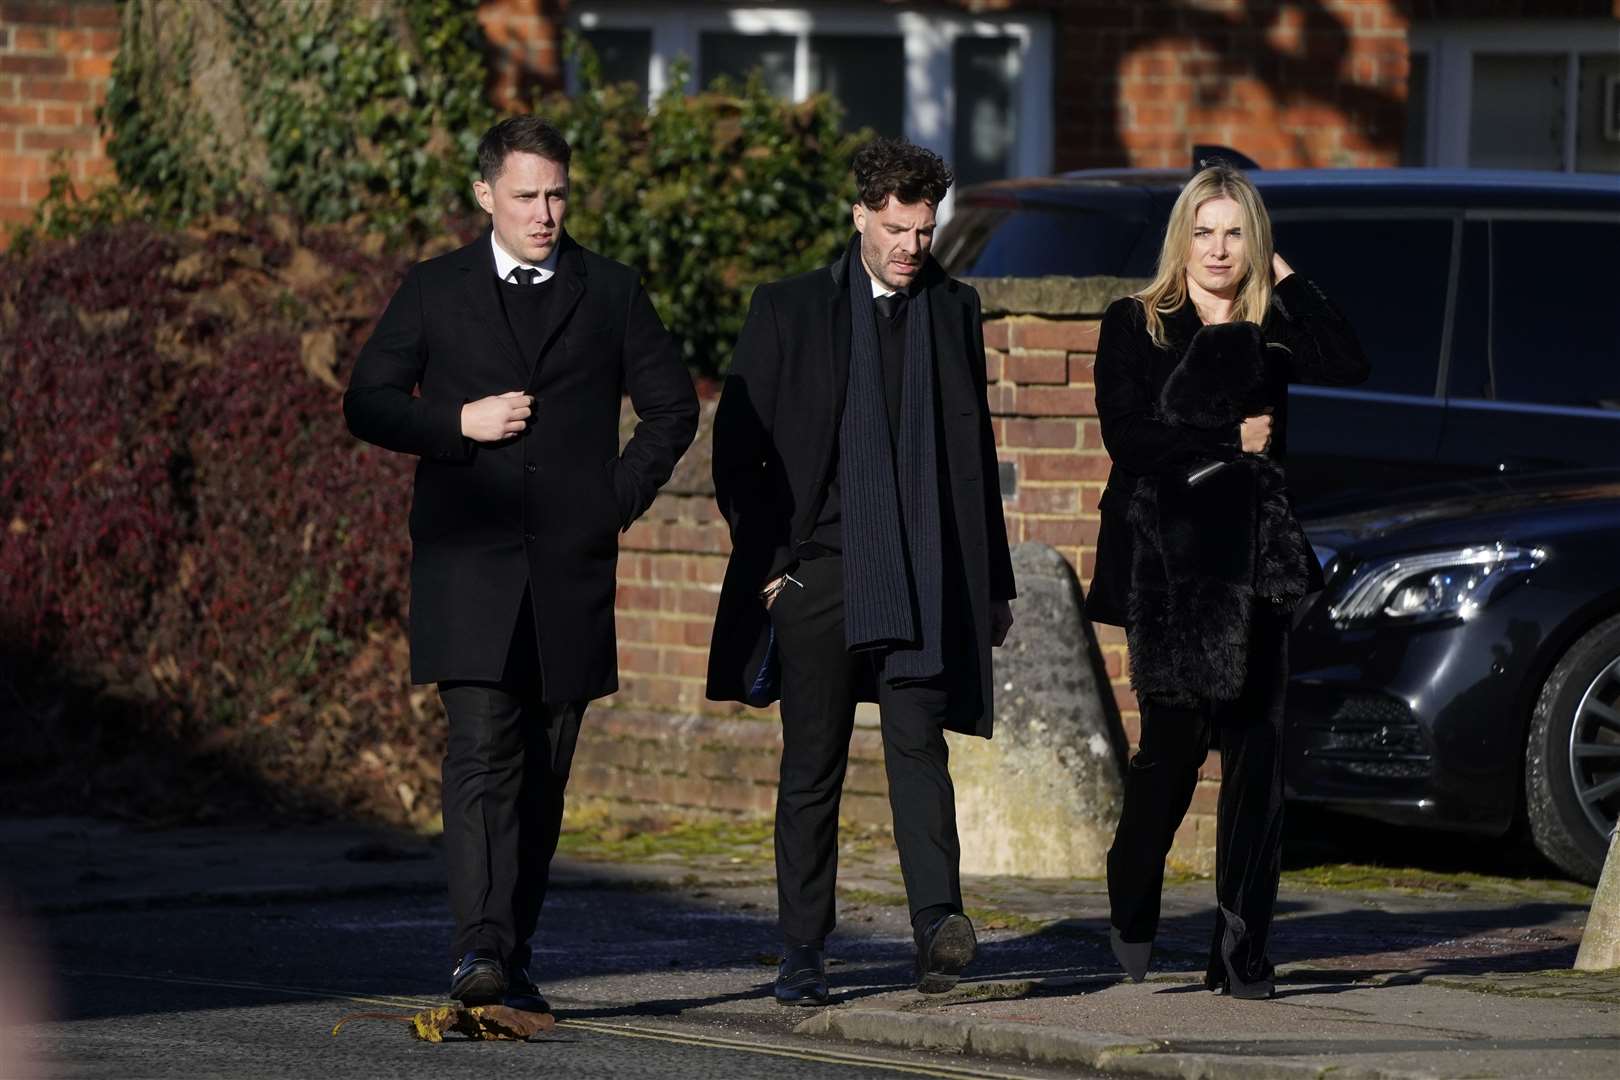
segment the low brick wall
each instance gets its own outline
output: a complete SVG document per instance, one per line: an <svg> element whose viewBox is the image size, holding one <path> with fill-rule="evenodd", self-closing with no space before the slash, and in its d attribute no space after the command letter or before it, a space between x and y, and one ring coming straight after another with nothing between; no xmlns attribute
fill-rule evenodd
<svg viewBox="0 0 1620 1080"><path fill-rule="evenodd" d="M622 691L593 709L571 787L577 804L629 815L664 816L760 815L772 812L779 741L777 713L704 700L707 647L730 541L715 506L709 479L711 400L697 442L653 507L624 537L617 598ZM990 406L1004 474L1004 505L1011 542L1042 541L1062 551L1087 586L1094 568L1099 502L1109 467L1096 418L1092 372L1100 315L1110 301L1140 285L1123 279L976 280L984 302ZM863 707L857 721L842 811L852 821L883 824L890 820L875 712ZM1170 858L1182 869L1206 871L1212 866L1219 765L1213 754ZM1139 734L1138 712L1128 684L1128 658L1121 630L1096 627L1116 705L1133 746Z"/></svg>

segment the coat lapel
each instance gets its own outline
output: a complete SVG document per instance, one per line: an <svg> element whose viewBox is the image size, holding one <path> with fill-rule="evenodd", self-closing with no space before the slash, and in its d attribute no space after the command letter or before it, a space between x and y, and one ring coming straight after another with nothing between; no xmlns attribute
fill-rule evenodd
<svg viewBox="0 0 1620 1080"><path fill-rule="evenodd" d="M514 369L522 376L527 377L529 368L522 360L517 343L504 312L497 290L499 286L494 274L494 258L488 231L480 239L462 249L462 258L459 265L464 275L464 294L474 322Z"/></svg>
<svg viewBox="0 0 1620 1080"><path fill-rule="evenodd" d="M547 317L541 337L542 344L538 353L526 367L525 374L531 390L537 381L544 360L561 332L567 325L584 294L586 273L585 264L579 245L564 232L554 280L536 287L558 289L560 294L546 309Z"/></svg>
<svg viewBox="0 0 1620 1080"><path fill-rule="evenodd" d="M941 397L941 408L955 412L974 408L975 386L965 346L963 303L958 291L949 287L949 281L942 275L928 286L936 366Z"/></svg>
<svg viewBox="0 0 1620 1080"><path fill-rule="evenodd" d="M833 419L833 431L837 431L841 422L849 378L851 339L851 310L846 277L841 280L835 269L833 292L828 309L827 327L828 331L827 353L830 365L831 411Z"/></svg>

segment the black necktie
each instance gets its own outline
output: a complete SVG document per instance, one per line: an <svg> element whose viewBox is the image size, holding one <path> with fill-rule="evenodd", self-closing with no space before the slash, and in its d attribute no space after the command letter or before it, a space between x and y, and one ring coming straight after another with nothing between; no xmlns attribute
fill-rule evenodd
<svg viewBox="0 0 1620 1080"><path fill-rule="evenodd" d="M874 298L874 302L878 312L884 319L893 320L906 298L904 294L896 292Z"/></svg>
<svg viewBox="0 0 1620 1080"><path fill-rule="evenodd" d="M538 282L540 274L538 269L522 267L515 267L509 274L515 284L526 285L533 285Z"/></svg>

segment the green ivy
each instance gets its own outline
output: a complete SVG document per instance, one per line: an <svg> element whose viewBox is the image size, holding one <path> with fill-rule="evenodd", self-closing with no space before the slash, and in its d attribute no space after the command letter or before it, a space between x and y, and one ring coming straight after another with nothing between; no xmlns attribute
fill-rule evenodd
<svg viewBox="0 0 1620 1080"><path fill-rule="evenodd" d="M355 5L317 0L282 0L274 5L224 5L241 99L251 125L250 146L227 146L202 111L190 105L192 50L184 40L174 55L158 59L146 43L125 37L101 120L110 133L108 149L122 181L146 193L157 217L177 221L226 206L289 211L305 221L328 224L364 214L370 227L399 236L428 236L449 216L472 211L470 184L476 140L496 117L484 96L486 80L475 0L406 0L374 17L357 16Z"/></svg>
<svg viewBox="0 0 1620 1080"><path fill-rule="evenodd" d="M827 96L792 105L772 96L757 75L740 88L721 80L706 92L692 96L671 88L648 110L638 87L602 85L595 57L572 35L566 48L577 62L581 91L572 98L556 95L537 103L537 110L557 123L572 144L570 232L590 248L640 269L659 313L681 343L687 361L699 374L718 374L725 370L755 285L827 263L840 253L851 231L850 206L855 196L849 161L860 139L840 132L840 108ZM684 86L689 69L676 63L671 87Z"/></svg>

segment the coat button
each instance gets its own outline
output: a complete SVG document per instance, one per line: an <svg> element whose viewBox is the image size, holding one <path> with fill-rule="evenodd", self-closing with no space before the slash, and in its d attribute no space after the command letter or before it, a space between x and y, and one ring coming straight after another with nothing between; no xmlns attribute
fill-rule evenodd
<svg viewBox="0 0 1620 1080"><path fill-rule="evenodd" d="M530 532L531 533L525 533L525 538L526 542L532 543L536 541L537 537L534 533Z"/></svg>
<svg viewBox="0 0 1620 1080"><path fill-rule="evenodd" d="M532 473L537 473L537 465L533 463L528 463L525 467L527 472Z"/></svg>

